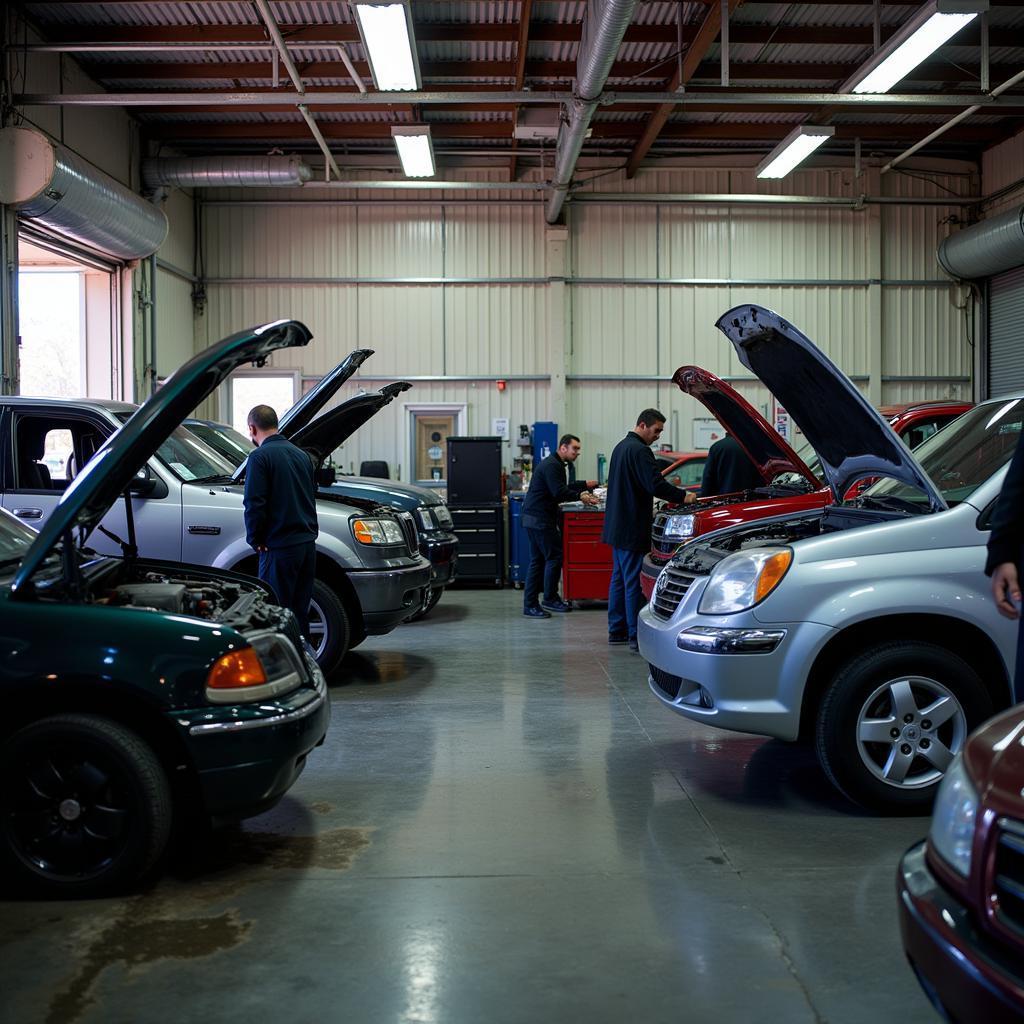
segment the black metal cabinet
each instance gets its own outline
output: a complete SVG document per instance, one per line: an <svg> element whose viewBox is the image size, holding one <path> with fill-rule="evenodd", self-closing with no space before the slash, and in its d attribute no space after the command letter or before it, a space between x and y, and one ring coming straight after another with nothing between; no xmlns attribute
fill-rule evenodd
<svg viewBox="0 0 1024 1024"><path fill-rule="evenodd" d="M448 505L453 522L453 531L459 539L458 567L456 578L457 583L488 584L499 587L504 583L504 517L502 504L475 504L469 505Z"/></svg>
<svg viewBox="0 0 1024 1024"><path fill-rule="evenodd" d="M490 505L501 503L502 441L500 437L487 436L483 437L454 436L447 438L447 497L449 506Z"/></svg>

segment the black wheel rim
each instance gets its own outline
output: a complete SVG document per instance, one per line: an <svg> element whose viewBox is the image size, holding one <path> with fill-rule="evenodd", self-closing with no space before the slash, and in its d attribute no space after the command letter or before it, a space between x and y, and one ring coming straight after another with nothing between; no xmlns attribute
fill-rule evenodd
<svg viewBox="0 0 1024 1024"><path fill-rule="evenodd" d="M136 802L127 772L107 751L66 738L33 746L9 778L10 794L3 824L10 846L33 871L53 880L83 881L95 878L111 868L128 845Z"/></svg>

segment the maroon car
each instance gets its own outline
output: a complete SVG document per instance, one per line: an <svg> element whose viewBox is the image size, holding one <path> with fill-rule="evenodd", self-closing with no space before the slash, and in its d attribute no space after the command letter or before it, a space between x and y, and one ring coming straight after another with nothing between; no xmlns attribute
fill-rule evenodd
<svg viewBox="0 0 1024 1024"><path fill-rule="evenodd" d="M1024 705L1019 705L990 720L975 733L947 771L937 795L928 839L910 849L902 858L898 876L901 933L907 957L928 997L948 1021L983 1021L987 1024L1024 1020L1024 750Z"/></svg>

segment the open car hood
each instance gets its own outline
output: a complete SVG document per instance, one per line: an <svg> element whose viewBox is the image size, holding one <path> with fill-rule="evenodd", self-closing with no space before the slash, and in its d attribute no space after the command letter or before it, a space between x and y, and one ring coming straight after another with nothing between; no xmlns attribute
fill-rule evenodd
<svg viewBox="0 0 1024 1024"><path fill-rule="evenodd" d="M756 305L742 305L725 312L715 324L729 338L741 363L754 373L783 405L821 459L822 470L838 504L856 481L866 477L891 477L925 493L932 511L944 510L948 506L927 475L888 424L847 377L805 335L774 312Z"/></svg>
<svg viewBox="0 0 1024 1024"><path fill-rule="evenodd" d="M295 433L311 422L317 414L368 358L374 354L374 349L357 349L350 353L346 358L327 374L282 416L279 422L279 432L288 439L292 439ZM245 461L237 467L232 475L232 480L239 481L244 475Z"/></svg>
<svg viewBox="0 0 1024 1024"><path fill-rule="evenodd" d="M150 458L199 403L211 394L234 369L247 362L262 364L273 351L287 347L304 346L313 338L309 329L299 321L281 320L237 333L210 346L181 366L98 450L66 490L21 563L13 583L14 591L25 585L58 542L74 528L78 528L83 538L88 536Z"/></svg>
<svg viewBox="0 0 1024 1024"><path fill-rule="evenodd" d="M413 386L408 382L398 381L387 385L378 391L357 395L333 409L321 415L310 423L288 435L289 441L313 455L319 466L329 454L396 397Z"/></svg>
<svg viewBox="0 0 1024 1024"><path fill-rule="evenodd" d="M775 429L741 396L728 384L706 370L695 366L683 366L677 370L672 379L680 389L703 404L737 441L757 468L766 485L781 473L796 473L804 477L814 489L821 488L821 483Z"/></svg>

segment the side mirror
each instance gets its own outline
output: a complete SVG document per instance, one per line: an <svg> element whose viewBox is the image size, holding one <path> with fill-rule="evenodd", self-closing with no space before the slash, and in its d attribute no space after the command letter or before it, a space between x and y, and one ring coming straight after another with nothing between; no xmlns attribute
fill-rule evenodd
<svg viewBox="0 0 1024 1024"><path fill-rule="evenodd" d="M157 488L158 482L158 478L153 474L148 465L146 465L136 474L129 486L129 491L132 495L145 497L152 495Z"/></svg>
<svg viewBox="0 0 1024 1024"><path fill-rule="evenodd" d="M315 480L318 487L328 487L336 483L337 475L335 468L332 466L320 467L316 472Z"/></svg>

